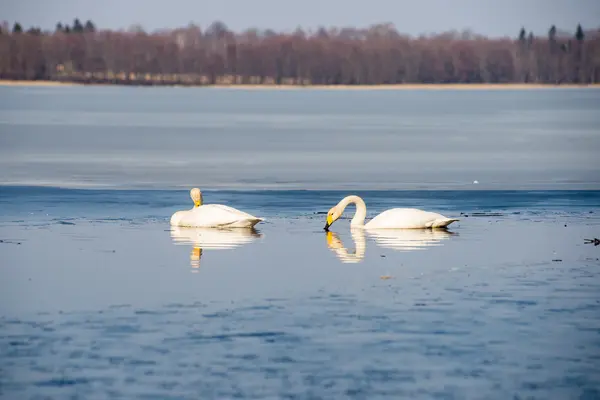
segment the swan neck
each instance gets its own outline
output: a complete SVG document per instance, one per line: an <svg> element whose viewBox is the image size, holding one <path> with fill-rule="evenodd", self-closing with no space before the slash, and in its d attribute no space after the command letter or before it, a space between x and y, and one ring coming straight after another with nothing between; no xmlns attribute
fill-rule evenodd
<svg viewBox="0 0 600 400"><path fill-rule="evenodd" d="M358 196L352 195L348 196L341 201L340 205L343 211L350 204L355 204L356 208L355 214L351 222L351 227L363 227L366 216L366 205L364 201Z"/></svg>

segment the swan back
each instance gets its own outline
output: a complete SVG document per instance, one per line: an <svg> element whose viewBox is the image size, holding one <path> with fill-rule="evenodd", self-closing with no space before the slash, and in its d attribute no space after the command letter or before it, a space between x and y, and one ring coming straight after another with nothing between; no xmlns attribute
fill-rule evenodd
<svg viewBox="0 0 600 400"><path fill-rule="evenodd" d="M437 213L422 210L414 208L393 208L385 211L378 215L366 224L364 228L373 229L394 229L392 228L405 229L439 228L445 227L451 223L459 220L449 218Z"/></svg>

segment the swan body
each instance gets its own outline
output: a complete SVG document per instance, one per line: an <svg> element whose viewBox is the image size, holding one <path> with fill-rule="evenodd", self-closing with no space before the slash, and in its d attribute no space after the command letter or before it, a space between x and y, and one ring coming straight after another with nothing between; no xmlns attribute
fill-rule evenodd
<svg viewBox="0 0 600 400"><path fill-rule="evenodd" d="M366 224L364 223L366 216L366 206L363 200L358 196L352 195L344 198L335 206L330 209L327 215L325 230L342 215L346 207L350 204L356 204L356 211L351 223L351 228L376 229L415 229L438 228L444 228L459 219L449 218L437 213L422 210L414 208L395 208L386 210L375 217Z"/></svg>
<svg viewBox="0 0 600 400"><path fill-rule="evenodd" d="M394 208L382 212L364 225L365 229L399 229L397 228L408 229L437 228L447 227L451 223L459 220L449 218L437 213L422 210L414 208Z"/></svg>
<svg viewBox="0 0 600 400"><path fill-rule="evenodd" d="M262 219L228 206L217 204L202 204L202 195L199 189L195 188L190 191L190 196L194 202L194 206L191 210L177 211L171 216L170 223L172 226L201 228L250 228L264 220Z"/></svg>

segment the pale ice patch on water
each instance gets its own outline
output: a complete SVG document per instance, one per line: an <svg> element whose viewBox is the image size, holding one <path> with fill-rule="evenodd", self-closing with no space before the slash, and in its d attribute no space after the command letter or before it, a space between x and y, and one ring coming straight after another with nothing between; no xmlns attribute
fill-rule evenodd
<svg viewBox="0 0 600 400"><path fill-rule="evenodd" d="M600 123L597 111L591 104L600 101L598 90L483 92L448 91L430 92L408 91L275 91L167 90L163 88L44 88L47 93L57 92L56 98L48 101L49 96L36 97L32 91L0 87L0 184L33 184L54 182L69 186L178 187L196 182L205 187L328 189L342 188L365 189L433 189L470 187L474 179L480 180L480 189L567 188L592 189L600 187L596 154L600 149L600 138L595 133Z"/></svg>

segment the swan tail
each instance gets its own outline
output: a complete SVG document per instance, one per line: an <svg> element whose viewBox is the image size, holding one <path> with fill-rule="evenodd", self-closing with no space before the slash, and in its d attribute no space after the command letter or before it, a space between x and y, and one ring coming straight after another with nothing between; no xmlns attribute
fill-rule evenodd
<svg viewBox="0 0 600 400"><path fill-rule="evenodd" d="M248 222L250 222L250 223L249 227L253 227L257 224L264 221L264 219L262 218L256 218L254 219Z"/></svg>
<svg viewBox="0 0 600 400"><path fill-rule="evenodd" d="M435 220L431 226L433 228L443 228L448 226L452 223L458 221L459 221L459 219L451 218L445 218L441 219Z"/></svg>

